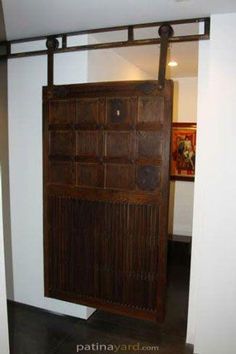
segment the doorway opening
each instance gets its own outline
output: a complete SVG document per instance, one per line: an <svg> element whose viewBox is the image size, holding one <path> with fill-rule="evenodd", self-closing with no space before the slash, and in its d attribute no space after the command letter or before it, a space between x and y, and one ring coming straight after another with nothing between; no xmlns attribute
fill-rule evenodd
<svg viewBox="0 0 236 354"><path fill-rule="evenodd" d="M185 329L187 317L187 310L188 274L190 258L190 247L192 223L193 182L183 181L172 181L170 188L170 205L169 232L170 236L169 245L169 284L168 291L172 291L173 296L168 295L167 320L162 328L164 332L168 327L172 335L175 328L185 343ZM64 72L57 70L55 75L56 83L69 83L81 81L88 82L137 80L151 80L157 78L158 66L158 49L156 45L151 47L123 48L94 51L83 53L84 67L86 73L83 78L73 77L74 73L70 74L70 78L63 76ZM173 121L181 123L192 123L196 121L197 54L198 48L198 42L171 44L170 49L170 61L175 61L179 65L169 67L168 77L174 80L175 91L174 100ZM13 241L15 254L13 270L19 277L21 268L16 269L16 264L23 264L26 277L28 280L32 275L24 262L20 258L22 253L15 237ZM29 302L30 295L25 299L26 292L20 291L16 282L15 287L19 302ZM101 316L99 320L107 322L113 321L110 315L105 319L99 313L95 313L91 318L97 320ZM89 41L99 41L99 35L91 35L83 40ZM38 297L36 302L32 301L33 306L37 303L38 307L45 307L43 301ZM18 158L11 139L10 148L13 152L13 160ZM17 62L15 62L10 69L13 80L15 74L13 69ZM10 176L14 180L14 170L18 165L10 171ZM32 62L35 70L39 63ZM62 67L65 71L67 66L66 61ZM16 126L11 125L10 129L16 130ZM41 86L46 83L39 82ZM13 229L18 229L16 224ZM11 93L12 99L15 93ZM14 220L17 224L20 220ZM121 324L124 320L120 318ZM171 312L168 318L168 311ZM117 316L115 321L119 321ZM12 307L14 312L14 304Z"/></svg>

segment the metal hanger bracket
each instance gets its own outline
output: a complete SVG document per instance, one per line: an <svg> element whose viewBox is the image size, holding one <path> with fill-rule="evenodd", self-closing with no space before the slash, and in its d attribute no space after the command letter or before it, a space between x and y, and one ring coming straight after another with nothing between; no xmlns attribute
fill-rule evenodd
<svg viewBox="0 0 236 354"><path fill-rule="evenodd" d="M54 53L57 48L58 50L59 44L59 42L56 37L48 37L47 41L46 42L46 46L48 50L48 87L52 88L54 85Z"/></svg>
<svg viewBox="0 0 236 354"><path fill-rule="evenodd" d="M166 74L167 58L169 43L169 39L174 35L174 31L171 25L167 24L163 24L165 25L160 26L158 33L159 33L161 41L160 44L160 52L159 67L158 82L158 86L160 90L164 89L165 83Z"/></svg>

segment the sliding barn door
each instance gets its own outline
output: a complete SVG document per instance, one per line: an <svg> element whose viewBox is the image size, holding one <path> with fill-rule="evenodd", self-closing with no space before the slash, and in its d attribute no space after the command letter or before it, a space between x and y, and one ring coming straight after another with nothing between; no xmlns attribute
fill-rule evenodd
<svg viewBox="0 0 236 354"><path fill-rule="evenodd" d="M172 106L172 81L166 81L165 89L161 92L156 81L126 82L57 86L51 91L44 87L44 220L45 254L45 296L139 317L162 320L164 315L166 276L166 264L170 139Z"/></svg>

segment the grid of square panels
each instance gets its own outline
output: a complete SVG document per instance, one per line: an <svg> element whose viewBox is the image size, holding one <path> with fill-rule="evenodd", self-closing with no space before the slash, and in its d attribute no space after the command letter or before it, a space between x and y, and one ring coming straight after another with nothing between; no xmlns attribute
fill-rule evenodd
<svg viewBox="0 0 236 354"><path fill-rule="evenodd" d="M49 116L49 170L48 183L76 186L80 188L95 188L137 191L154 191L159 189L161 185L161 161L163 145L162 130L164 111L164 98L160 96L139 96L135 97L117 97L81 98L76 100L66 101L60 100L51 102Z"/></svg>

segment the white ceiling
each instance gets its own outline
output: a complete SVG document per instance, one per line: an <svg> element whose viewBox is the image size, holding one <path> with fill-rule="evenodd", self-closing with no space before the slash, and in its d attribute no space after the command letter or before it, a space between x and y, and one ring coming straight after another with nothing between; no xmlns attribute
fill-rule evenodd
<svg viewBox="0 0 236 354"><path fill-rule="evenodd" d="M157 21L207 16L213 13L220 13L236 11L236 0L2 0L6 26L7 38L12 39L64 32L68 32L80 29L85 29L101 27Z"/></svg>

